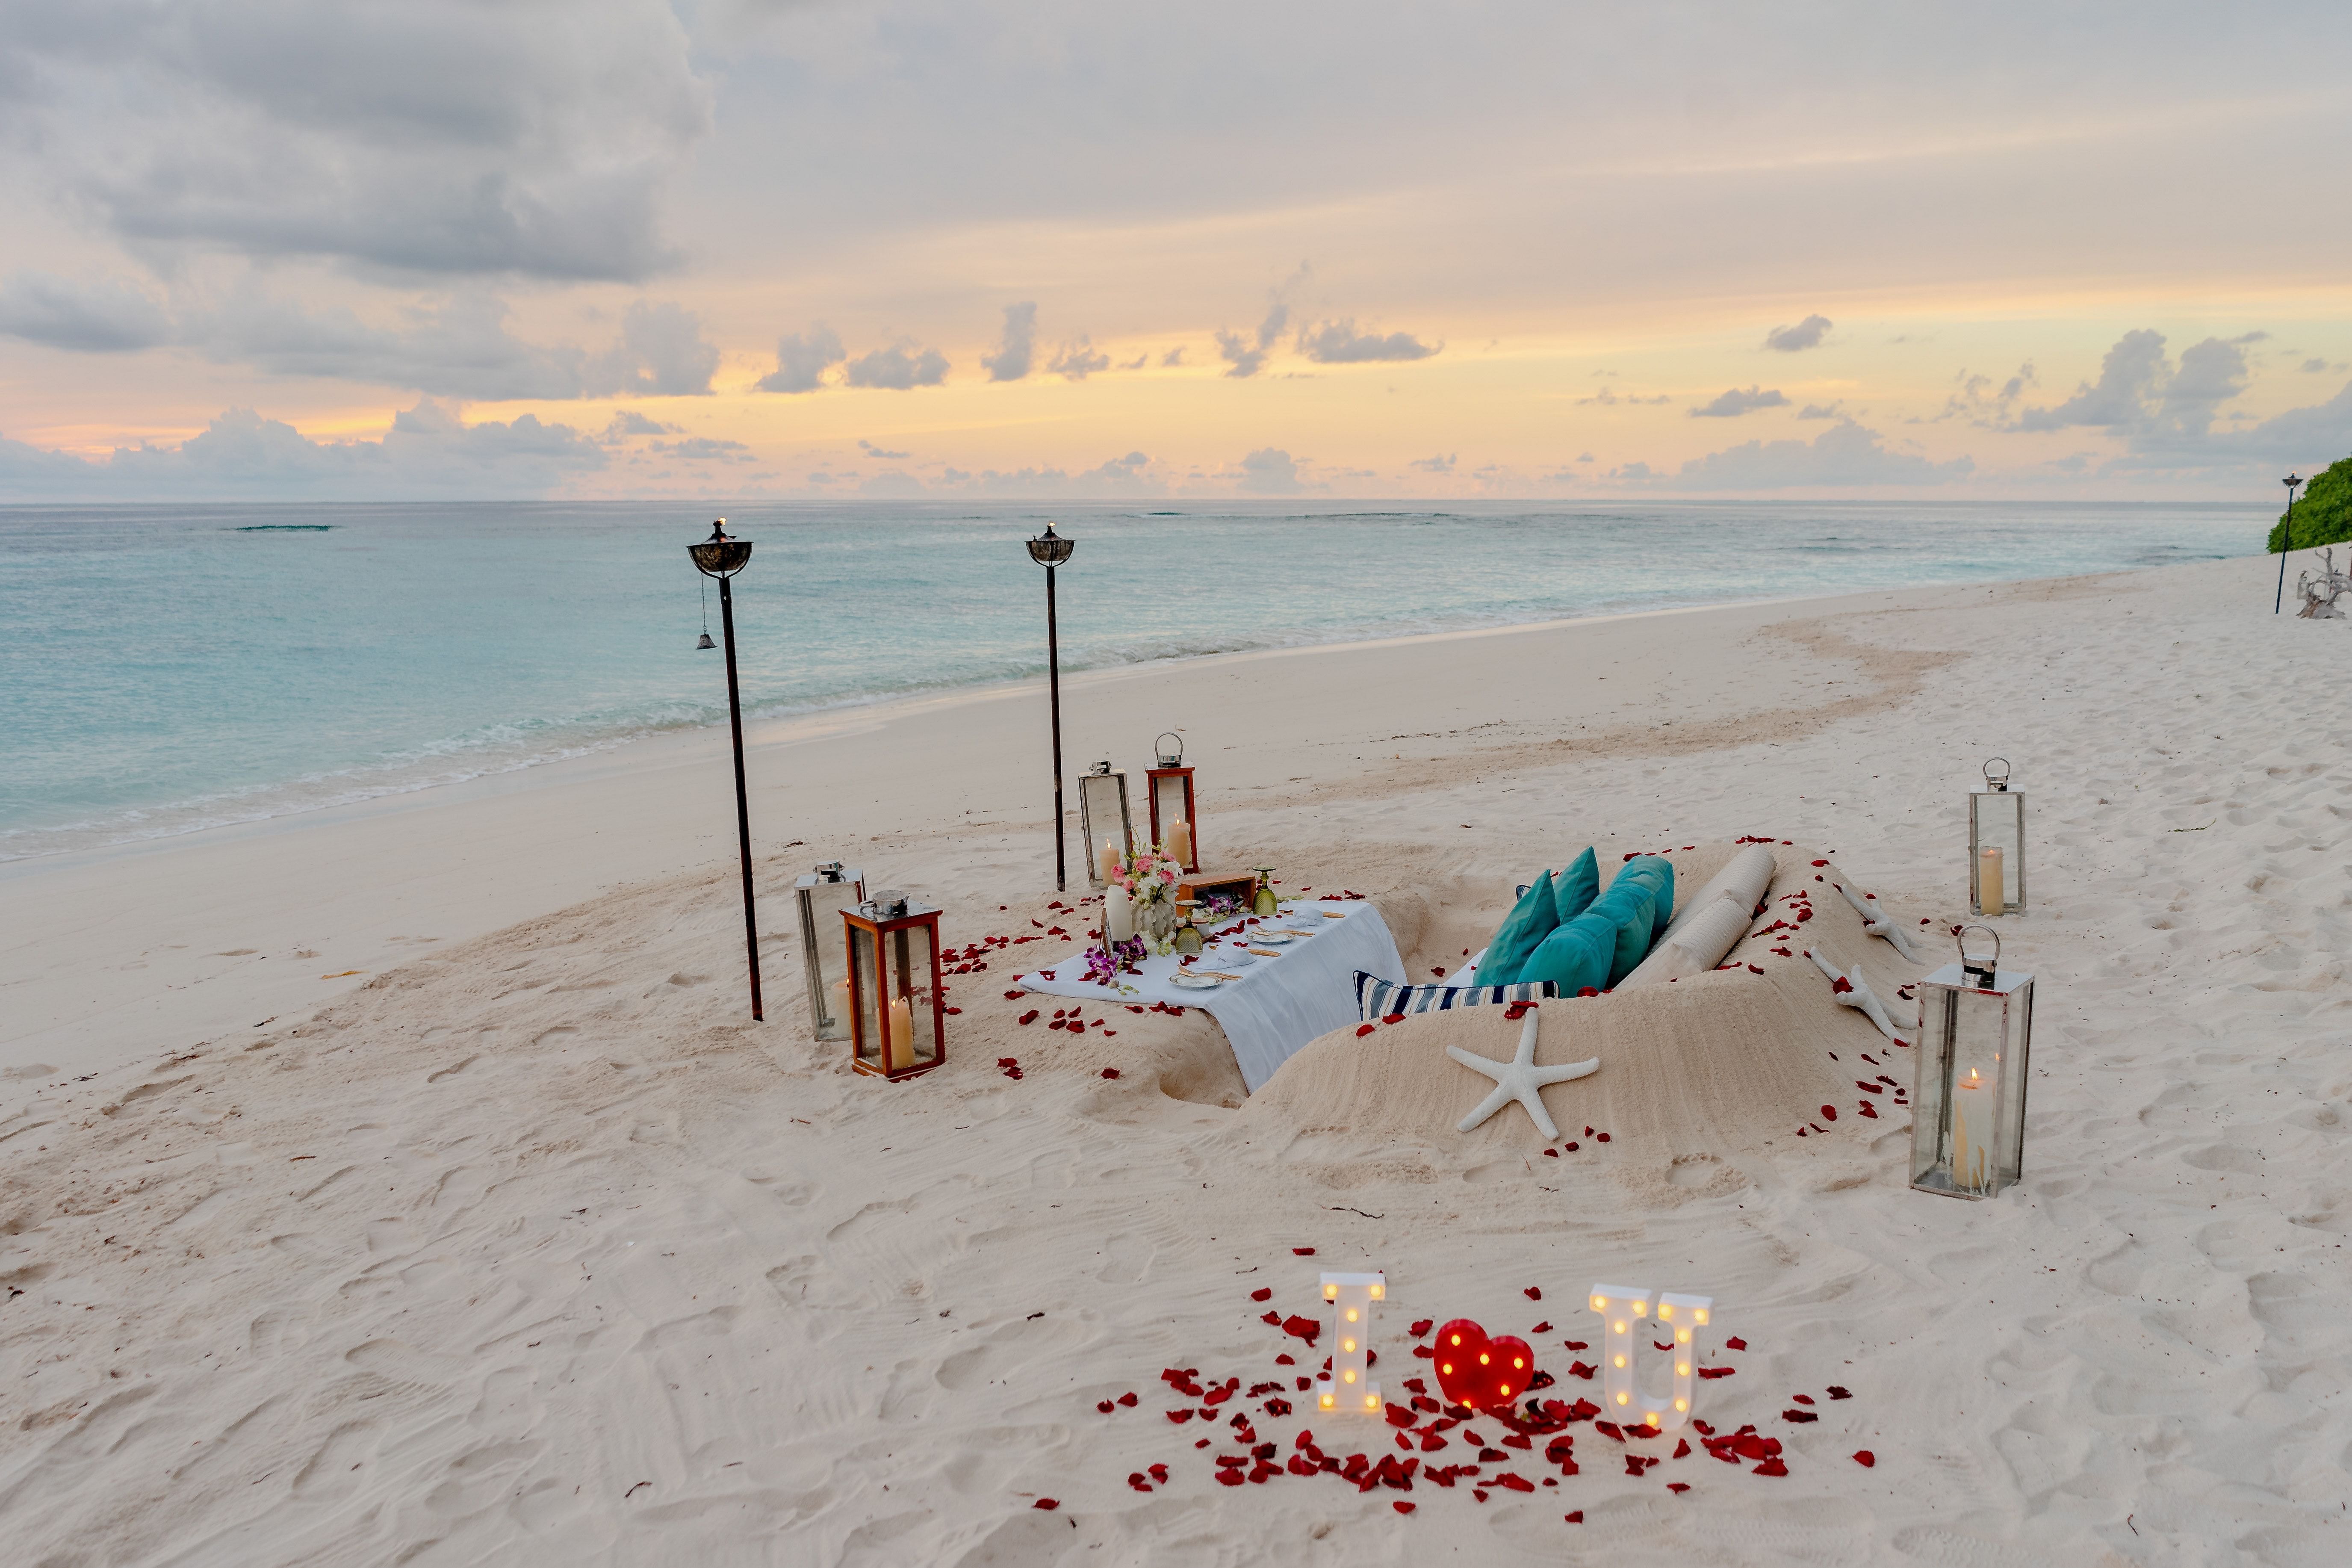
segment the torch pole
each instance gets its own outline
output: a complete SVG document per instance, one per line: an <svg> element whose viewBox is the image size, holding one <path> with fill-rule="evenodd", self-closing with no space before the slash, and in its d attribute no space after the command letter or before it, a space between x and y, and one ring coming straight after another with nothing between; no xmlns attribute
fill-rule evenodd
<svg viewBox="0 0 2352 1568"><path fill-rule="evenodd" d="M1066 891L1066 827L1058 682L1058 648L1055 599L1055 569L1048 564L1046 571L1050 697L1056 860L1057 891Z"/></svg>
<svg viewBox="0 0 2352 1568"><path fill-rule="evenodd" d="M749 975L752 1016L755 1021L763 1020L744 756L730 576L719 576L724 644L734 759L735 784Z"/></svg>
<svg viewBox="0 0 2352 1568"><path fill-rule="evenodd" d="M2283 612L2284 576L2288 554L2292 545L2292 511L2294 501L2294 487L2290 487L2288 505L2283 525L2277 592L2274 602L2274 616Z"/></svg>

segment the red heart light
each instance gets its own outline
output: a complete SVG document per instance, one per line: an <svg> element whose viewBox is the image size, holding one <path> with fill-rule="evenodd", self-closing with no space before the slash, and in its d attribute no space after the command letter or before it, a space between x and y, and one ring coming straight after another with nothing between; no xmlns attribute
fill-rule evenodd
<svg viewBox="0 0 2352 1568"><path fill-rule="evenodd" d="M1454 1319L1437 1331L1435 1363L1440 1389L1449 1403L1475 1409L1508 1411L1524 1394L1535 1374L1533 1352L1525 1341L1515 1336L1489 1337L1475 1321Z"/></svg>

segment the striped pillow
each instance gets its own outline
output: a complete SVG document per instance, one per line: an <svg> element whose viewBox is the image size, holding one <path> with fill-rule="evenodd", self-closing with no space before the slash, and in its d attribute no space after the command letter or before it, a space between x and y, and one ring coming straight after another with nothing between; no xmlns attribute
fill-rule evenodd
<svg viewBox="0 0 2352 1568"><path fill-rule="evenodd" d="M1556 999L1559 991L1552 982L1488 986L1451 987L1440 984L1412 985L1391 983L1361 971L1356 973L1356 986L1361 1021L1369 1023L1386 1017L1487 1005L1501 1005Z"/></svg>

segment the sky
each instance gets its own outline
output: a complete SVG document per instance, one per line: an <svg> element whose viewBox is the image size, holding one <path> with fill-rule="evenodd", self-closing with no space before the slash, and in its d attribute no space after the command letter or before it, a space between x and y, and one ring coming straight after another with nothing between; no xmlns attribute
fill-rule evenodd
<svg viewBox="0 0 2352 1568"><path fill-rule="evenodd" d="M2352 8L2323 4L1584 4L1578 0L1121 5L1095 0L0 0L0 501L570 497L1422 498L1800 497L2276 500L2280 480L2352 453L2352 210L2342 200L2352 98L2307 68L2352 47Z"/></svg>

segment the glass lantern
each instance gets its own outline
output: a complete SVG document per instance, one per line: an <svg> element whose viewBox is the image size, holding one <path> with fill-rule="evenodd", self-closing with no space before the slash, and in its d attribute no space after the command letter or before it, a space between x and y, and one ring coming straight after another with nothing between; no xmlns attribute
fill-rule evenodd
<svg viewBox="0 0 2352 1568"><path fill-rule="evenodd" d="M1983 766L1987 788L1969 795L1969 889L1971 911L1981 918L2024 912L2026 898L2023 795L2010 790L2011 766L2006 758L1994 758Z"/></svg>
<svg viewBox="0 0 2352 1568"><path fill-rule="evenodd" d="M853 1068L861 1073L899 1080L927 1072L945 1061L939 931L940 910L914 905L895 891L881 891L859 905L842 910L846 941Z"/></svg>
<svg viewBox="0 0 2352 1568"><path fill-rule="evenodd" d="M1166 845L1186 872L1199 872L1198 833L1192 768L1182 764L1182 740L1171 731L1159 736L1155 750L1158 765L1147 771L1147 784L1150 841L1155 846ZM1182 825L1181 842L1171 842L1172 829Z"/></svg>
<svg viewBox="0 0 2352 1568"><path fill-rule="evenodd" d="M1078 779L1082 837L1090 886L1097 890L1103 889L1120 860L1130 853L1133 841L1125 772L1102 760Z"/></svg>
<svg viewBox="0 0 2352 1568"><path fill-rule="evenodd" d="M817 1041L839 1040L850 1037L846 951L824 939L836 913L866 900L863 873L835 861L818 864L813 873L800 876L795 886L811 1022Z"/></svg>
<svg viewBox="0 0 2352 1568"><path fill-rule="evenodd" d="M1999 969L2000 936L1985 926L1969 926L1958 934L1959 962L1937 970L1919 983L1924 1026L1914 1059L1912 1185L1922 1191L1973 1199L1991 1197L2021 1178L2034 976ZM1966 945L1969 931L1982 932L1992 941L1990 956L1971 956Z"/></svg>

